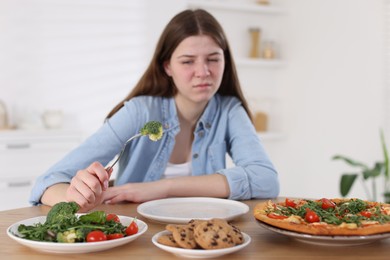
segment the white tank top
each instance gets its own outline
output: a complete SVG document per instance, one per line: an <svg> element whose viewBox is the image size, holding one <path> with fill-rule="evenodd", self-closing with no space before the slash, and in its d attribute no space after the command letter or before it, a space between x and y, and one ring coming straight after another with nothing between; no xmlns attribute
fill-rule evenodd
<svg viewBox="0 0 390 260"><path fill-rule="evenodd" d="M191 176L192 172L191 171L191 162L187 162L182 164L173 164L169 162L168 163L164 173L162 177L162 179L166 179L171 178L186 176Z"/></svg>

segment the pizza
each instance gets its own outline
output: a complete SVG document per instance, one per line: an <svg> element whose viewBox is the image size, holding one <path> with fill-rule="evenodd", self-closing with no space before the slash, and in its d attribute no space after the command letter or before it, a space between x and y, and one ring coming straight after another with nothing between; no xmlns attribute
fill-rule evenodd
<svg viewBox="0 0 390 260"><path fill-rule="evenodd" d="M347 199L330 199L324 198L316 200L287 198L283 201L274 202L270 200L256 205L253 212L255 218L259 221L278 228L307 234L329 236L339 235L344 236L360 236L377 234L390 232L390 204L367 201L355 198Z"/></svg>

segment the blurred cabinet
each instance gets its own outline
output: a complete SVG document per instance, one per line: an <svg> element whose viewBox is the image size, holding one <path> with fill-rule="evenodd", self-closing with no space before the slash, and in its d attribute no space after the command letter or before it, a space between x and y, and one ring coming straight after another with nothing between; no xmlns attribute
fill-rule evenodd
<svg viewBox="0 0 390 260"><path fill-rule="evenodd" d="M81 133L75 131L53 130L12 130L8 131L0 131L0 163L1 167L0 182L0 190L2 195L0 201L0 210L4 210L19 207L28 206L28 200L31 189L36 177L42 174L53 164L60 159L73 148L81 143L82 139Z"/></svg>

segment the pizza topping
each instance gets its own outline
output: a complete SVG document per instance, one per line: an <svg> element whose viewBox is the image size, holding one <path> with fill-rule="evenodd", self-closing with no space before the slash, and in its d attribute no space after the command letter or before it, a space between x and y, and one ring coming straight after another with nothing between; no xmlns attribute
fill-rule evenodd
<svg viewBox="0 0 390 260"><path fill-rule="evenodd" d="M361 223L362 226L368 226L372 225L381 224L377 221L367 221L363 220Z"/></svg>
<svg viewBox="0 0 390 260"><path fill-rule="evenodd" d="M301 218L302 217L292 215L290 216L285 220L291 223L299 224L305 221Z"/></svg>
<svg viewBox="0 0 390 260"><path fill-rule="evenodd" d="M372 215L373 214L369 211L361 211L360 214L361 215L367 218L370 218Z"/></svg>
<svg viewBox="0 0 390 260"><path fill-rule="evenodd" d="M288 198L287 197L285 201L286 207L290 207L295 208L297 207L297 205L294 201L294 200Z"/></svg>
<svg viewBox="0 0 390 260"><path fill-rule="evenodd" d="M332 201L328 199L324 198L321 199L322 204L321 205L322 209L326 209L324 210L331 208L335 208L336 204Z"/></svg>
<svg viewBox="0 0 390 260"><path fill-rule="evenodd" d="M355 200L349 200L348 202L342 203L339 206L339 210L341 215L343 215L347 213L356 214L366 209L367 209L367 203L362 200L358 199L353 199Z"/></svg>
<svg viewBox="0 0 390 260"><path fill-rule="evenodd" d="M267 202L267 206L266 209L269 210L273 210L277 208L276 204L274 203L270 200Z"/></svg>
<svg viewBox="0 0 390 260"><path fill-rule="evenodd" d="M339 227L341 228L354 229L355 229L359 226L355 223L346 223L344 222L340 224Z"/></svg>
<svg viewBox="0 0 390 260"><path fill-rule="evenodd" d="M312 210L308 208L306 208L305 220L310 223L317 222L321 221L320 220L319 216Z"/></svg>
<svg viewBox="0 0 390 260"><path fill-rule="evenodd" d="M326 227L328 224L324 222L313 222L315 223L311 223L310 225L320 227Z"/></svg>
<svg viewBox="0 0 390 260"><path fill-rule="evenodd" d="M267 217L274 219L286 219L289 217L281 215L273 213L270 213L266 215L269 216Z"/></svg>

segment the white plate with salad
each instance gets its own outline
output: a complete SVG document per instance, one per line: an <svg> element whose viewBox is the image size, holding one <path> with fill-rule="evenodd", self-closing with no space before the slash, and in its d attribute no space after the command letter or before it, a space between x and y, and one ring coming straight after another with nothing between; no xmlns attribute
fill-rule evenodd
<svg viewBox="0 0 390 260"><path fill-rule="evenodd" d="M109 249L123 245L129 243L133 241L142 235L147 231L148 227L146 223L140 220L125 216L118 216L121 224L125 226L129 226L134 220L138 226L138 232L135 234L115 239L103 241L95 242L87 242L67 243L51 242L30 240L22 237L22 236L18 231L18 227L23 224L27 226L31 226L40 223L44 224L46 220L46 216L40 216L33 218L27 219L13 224L7 229L7 233L10 238L23 245L39 251L51 253L72 254L76 254L94 252L101 251ZM75 214L79 216L83 214Z"/></svg>

